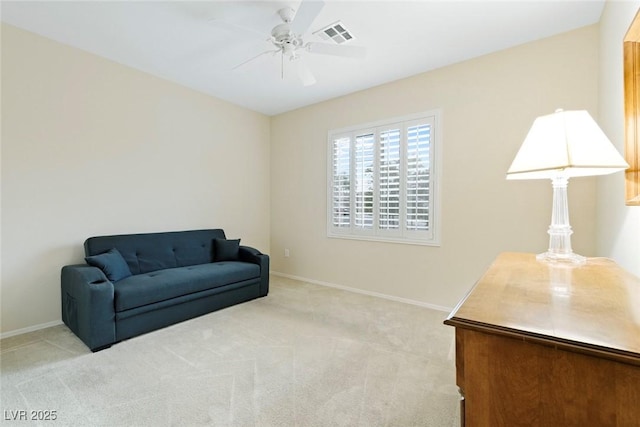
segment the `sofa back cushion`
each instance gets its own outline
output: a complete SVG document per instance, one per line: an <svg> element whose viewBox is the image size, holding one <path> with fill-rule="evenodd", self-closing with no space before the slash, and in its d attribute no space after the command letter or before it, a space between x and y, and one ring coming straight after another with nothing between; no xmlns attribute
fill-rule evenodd
<svg viewBox="0 0 640 427"><path fill-rule="evenodd" d="M84 242L85 253L87 257L105 253L114 248L120 252L133 275L169 268L181 267L212 262L214 255L213 241L215 238L224 239L225 235L222 229L201 230L120 235L91 237Z"/></svg>

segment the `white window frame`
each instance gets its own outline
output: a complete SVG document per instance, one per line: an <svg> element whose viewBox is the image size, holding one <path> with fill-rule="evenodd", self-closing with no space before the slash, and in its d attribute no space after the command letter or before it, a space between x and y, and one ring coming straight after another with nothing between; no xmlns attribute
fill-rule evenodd
<svg viewBox="0 0 640 427"><path fill-rule="evenodd" d="M441 204L440 195L442 144L441 110L438 109L394 118L328 131L327 150L327 237L338 238L439 246L441 241L440 208ZM427 231L406 230L407 180L407 129L418 124L430 124L429 155L429 226ZM379 198L380 132L400 129L400 223L397 229L379 228ZM373 178L373 226L369 228L356 227L354 218L355 206L355 137L373 132L375 140ZM349 173L350 195L350 221L349 226L335 227L333 221L333 141L340 138L350 138L350 169Z"/></svg>

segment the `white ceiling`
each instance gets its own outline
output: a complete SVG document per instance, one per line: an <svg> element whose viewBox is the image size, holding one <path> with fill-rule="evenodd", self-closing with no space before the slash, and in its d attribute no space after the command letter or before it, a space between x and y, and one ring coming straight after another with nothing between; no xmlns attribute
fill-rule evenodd
<svg viewBox="0 0 640 427"><path fill-rule="evenodd" d="M231 102L268 115L276 114L406 77L468 59L598 22L606 0L567 1L563 0L520 1L356 1L328 0L304 37L305 42L322 42L313 32L340 19L356 37L350 44L366 47L367 55L363 60L305 53L304 60L317 79L316 85L304 87L296 74L285 65L285 79L280 78L280 57L266 55L235 71L231 68L273 46L266 39L274 26L282 22L276 12L287 5L297 10L301 1L143 1L137 2L115 1L2 1L0 13L2 21ZM234 30L233 26L241 26L257 31Z"/></svg>

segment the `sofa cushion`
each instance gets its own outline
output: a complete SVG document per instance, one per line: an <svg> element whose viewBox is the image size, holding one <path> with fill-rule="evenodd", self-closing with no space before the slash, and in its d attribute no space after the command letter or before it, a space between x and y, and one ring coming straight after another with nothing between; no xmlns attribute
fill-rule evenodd
<svg viewBox="0 0 640 427"><path fill-rule="evenodd" d="M256 264L234 261L230 261L167 269L131 276L114 284L116 313L122 311L166 300L173 298L246 280L260 278L260 267Z"/></svg>
<svg viewBox="0 0 640 427"><path fill-rule="evenodd" d="M235 261L239 259L239 253L240 239L223 239L216 238L214 241L214 262L225 261Z"/></svg>
<svg viewBox="0 0 640 427"><path fill-rule="evenodd" d="M225 238L224 230L218 229L203 230L121 235L92 237L86 240L84 245L86 256L91 256L105 252L112 248L117 248L127 263L132 274L148 273L157 270L209 263L213 260L213 238Z"/></svg>
<svg viewBox="0 0 640 427"><path fill-rule="evenodd" d="M112 247L110 250L104 253L97 255L85 257L85 261L90 265L101 269L109 280L114 282L128 277L132 274L126 262L119 251Z"/></svg>

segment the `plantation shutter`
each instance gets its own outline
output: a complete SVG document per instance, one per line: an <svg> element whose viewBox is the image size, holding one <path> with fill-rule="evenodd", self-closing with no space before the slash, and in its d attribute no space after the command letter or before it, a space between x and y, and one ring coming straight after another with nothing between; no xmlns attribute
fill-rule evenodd
<svg viewBox="0 0 640 427"><path fill-rule="evenodd" d="M378 187L378 228L381 230L396 230L400 228L400 145L401 133L399 129L382 130L379 135L379 142Z"/></svg>
<svg viewBox="0 0 640 427"><path fill-rule="evenodd" d="M373 229L374 177L373 165L374 166L375 143L374 132L363 134L355 136L355 189L354 224L356 228L369 229Z"/></svg>
<svg viewBox="0 0 640 427"><path fill-rule="evenodd" d="M438 110L384 121L330 131L328 141L327 183L327 235L331 237L419 244L439 244L438 218L439 212L437 201L432 200L438 195L436 155L438 151L439 138L436 127L439 122Z"/></svg>
<svg viewBox="0 0 640 427"><path fill-rule="evenodd" d="M350 147L351 139L348 137L335 138L332 142L332 157L333 161L332 168L332 218L331 220L334 227L341 228L349 228L351 224L351 199L350 176Z"/></svg>
<svg viewBox="0 0 640 427"><path fill-rule="evenodd" d="M406 219L405 226L408 231L429 231L430 223L429 201L430 195L430 159L431 137L431 124L407 125L406 168L406 194L405 205Z"/></svg>

